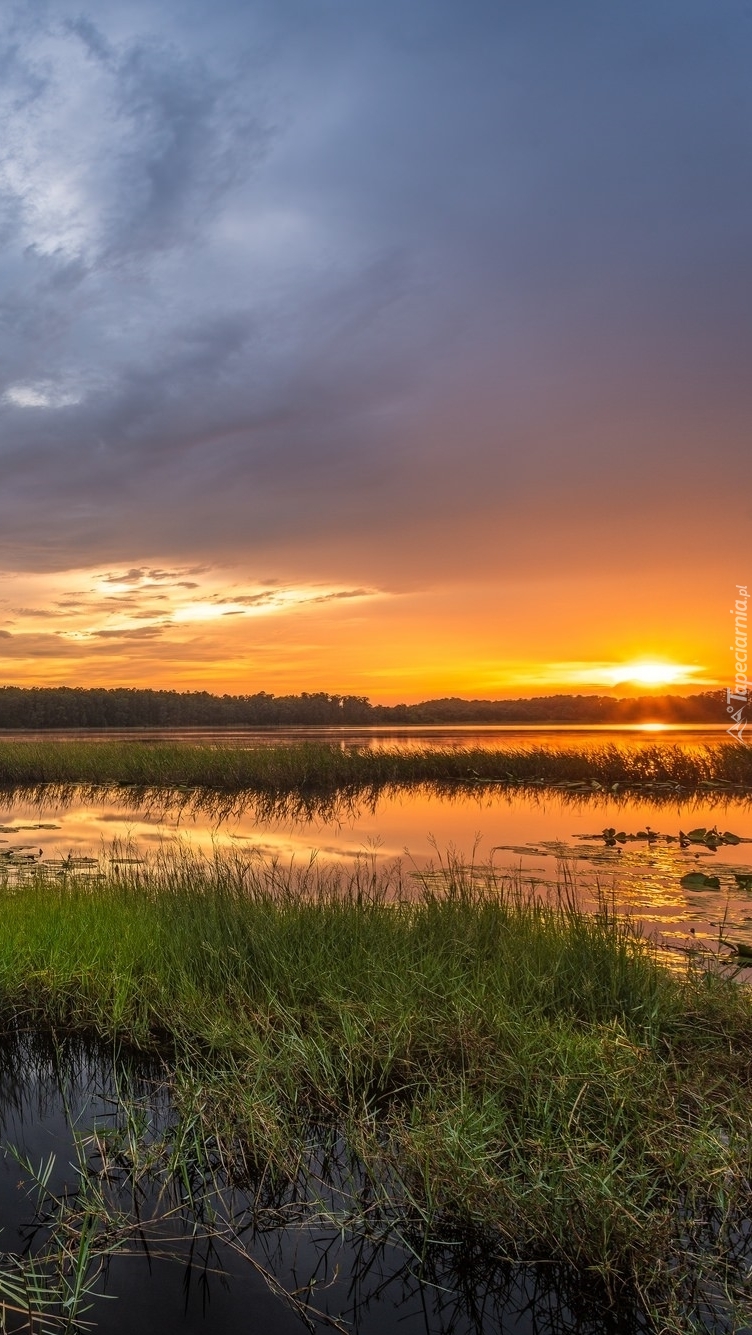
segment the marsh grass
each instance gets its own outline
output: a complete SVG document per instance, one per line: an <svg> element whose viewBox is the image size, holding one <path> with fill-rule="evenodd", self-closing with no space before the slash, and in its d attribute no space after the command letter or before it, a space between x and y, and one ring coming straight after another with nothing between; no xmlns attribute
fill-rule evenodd
<svg viewBox="0 0 752 1335"><path fill-rule="evenodd" d="M620 1293L619 1320L610 1321L608 1296L596 1278L562 1265L541 1267L499 1263L481 1232L458 1230L444 1243L427 1247L419 1229L401 1230L383 1194L376 1195L359 1159L346 1149L336 1130L312 1128L296 1175L249 1163L240 1146L229 1156L226 1144L207 1132L195 1105L178 1115L176 1089L153 1064L136 1063L126 1054L66 1040L58 1046L26 1040L4 1048L4 1060L16 1065L15 1100L23 1111L31 1072L35 1072L40 1108L66 1106L72 1142L62 1164L51 1154L36 1165L23 1150L10 1149L36 1213L29 1230L33 1243L20 1254L5 1254L0 1265L0 1330L37 1335L97 1329L113 1256L186 1263L209 1300L213 1286L229 1269L239 1275L248 1267L313 1331L323 1326L346 1334L384 1288L397 1289L402 1300L419 1286L425 1310L431 1299L475 1318L472 1329L504 1329L508 1316L533 1309L540 1334L644 1332L647 1326L634 1296ZM301 1238L316 1240L305 1269L281 1280ZM340 1275L345 1291L331 1301L327 1291ZM3 1080L4 1105L14 1093ZM54 1079L43 1067L52 1056ZM119 1296L128 1303L130 1286Z"/></svg>
<svg viewBox="0 0 752 1335"><path fill-rule="evenodd" d="M622 749L612 744L575 750L530 746L511 749L466 748L409 750L344 748L322 743L253 747L138 741L1 741L0 746L0 788L9 793L36 785L86 785L106 789L127 786L137 789L209 789L228 794L250 791L277 796L287 794L377 793L388 787L423 783L452 784L568 785L623 790L648 789L659 797L661 788L691 792L716 787L731 792L752 791L752 749L730 743L686 749L676 745L649 745Z"/></svg>
<svg viewBox="0 0 752 1335"><path fill-rule="evenodd" d="M662 1328L681 1330L703 1303L744 1306L744 1229L750 1206L752 1005L748 991L709 968L691 965L682 977L665 968L655 948L604 900L596 914L582 912L566 886L553 903L520 884L448 863L416 892L363 861L352 872L218 854L210 861L174 848L142 867L124 864L118 877L39 879L0 892L0 1015L8 1029L80 1034L158 1055L167 1064L175 1103L230 1160L290 1179L301 1169L312 1126L334 1128L370 1183L371 1199L388 1218L434 1239L457 1229L481 1234L498 1257L511 1261L547 1260L594 1273L613 1293L624 1283L640 1294Z"/></svg>

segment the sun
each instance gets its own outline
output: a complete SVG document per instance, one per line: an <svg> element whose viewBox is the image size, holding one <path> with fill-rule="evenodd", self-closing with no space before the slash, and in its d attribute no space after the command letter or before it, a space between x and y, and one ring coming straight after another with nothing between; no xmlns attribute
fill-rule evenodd
<svg viewBox="0 0 752 1335"><path fill-rule="evenodd" d="M626 683L648 686L684 685L691 683L698 669L697 665L678 664L655 660L640 660L621 665L612 669L610 675L615 686Z"/></svg>

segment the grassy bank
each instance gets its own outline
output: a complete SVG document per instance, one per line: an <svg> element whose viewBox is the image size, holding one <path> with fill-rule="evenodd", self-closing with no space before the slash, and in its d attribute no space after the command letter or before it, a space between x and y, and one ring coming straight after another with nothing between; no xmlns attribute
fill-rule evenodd
<svg viewBox="0 0 752 1335"><path fill-rule="evenodd" d="M734 1286L739 1278L730 1259L736 1231L749 1211L752 1135L748 1113L752 1070L752 1002L746 989L702 970L673 975L632 928L605 911L589 917L565 900L552 907L505 883L474 887L450 870L447 894L402 898L363 865L346 881L338 874L223 858L207 864L174 854L105 882L39 879L18 892L0 891L0 1018L7 1026L88 1034L163 1054L174 1077L176 1095L221 1145L243 1145L247 1157L293 1175L312 1122L339 1126L392 1213L422 1220L434 1237L456 1225L483 1230L502 1256L559 1260L638 1287L663 1329L686 1329L695 1282Z"/></svg>
<svg viewBox="0 0 752 1335"><path fill-rule="evenodd" d="M276 795L295 792L324 793L363 790L421 783L574 786L655 792L695 792L714 787L736 793L752 791L752 748L729 743L688 750L672 744L623 749L610 745L573 751L531 746L501 751L486 748L430 749L403 751L388 748L343 750L337 745L313 743L247 748L160 742L54 741L0 741L0 789L10 790L44 783L110 786L209 788L224 793L251 791Z"/></svg>

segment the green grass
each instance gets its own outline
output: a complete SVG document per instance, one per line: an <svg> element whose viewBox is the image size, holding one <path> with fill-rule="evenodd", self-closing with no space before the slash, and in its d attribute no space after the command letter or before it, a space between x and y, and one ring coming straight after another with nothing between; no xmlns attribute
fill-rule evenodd
<svg viewBox="0 0 752 1335"><path fill-rule="evenodd" d="M695 792L714 784L731 791L752 790L752 748L730 743L691 749L665 744L622 749L612 744L575 750L530 746L502 751L483 748L400 750L386 748L342 750L338 745L312 743L244 748L234 746L137 741L4 741L0 741L0 789L11 790L42 784L76 784L105 787L131 785L140 788L205 788L228 794L249 791L271 794L376 791L392 785L504 783L530 785L582 784L626 790L648 788L658 794L661 786Z"/></svg>
<svg viewBox="0 0 752 1335"><path fill-rule="evenodd" d="M222 1145L243 1145L246 1157L294 1175L312 1124L336 1126L361 1160L392 1216L422 1223L433 1238L456 1227L481 1231L502 1256L562 1261L638 1289L662 1329L691 1329L692 1283L737 1287L739 1274L729 1260L735 1235L750 1210L752 1001L746 988L699 967L672 973L631 925L607 910L588 916L565 896L552 905L507 882L478 884L457 867L447 867L445 892L381 882L365 863L350 874L219 856L209 863L175 852L107 881L38 879L0 896L0 1019L9 1030L73 1032L162 1054L173 1076L176 1100Z"/></svg>

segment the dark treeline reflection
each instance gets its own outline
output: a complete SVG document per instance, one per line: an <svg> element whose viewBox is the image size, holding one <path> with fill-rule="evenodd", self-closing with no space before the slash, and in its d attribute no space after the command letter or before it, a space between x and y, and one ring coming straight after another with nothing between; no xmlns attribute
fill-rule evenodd
<svg viewBox="0 0 752 1335"><path fill-rule="evenodd" d="M500 802L513 809L520 802L546 812L551 792L538 786L501 787L496 783L432 783L362 785L326 792L293 790L285 792L243 790L234 794L201 787L189 789L157 786L57 783L22 785L0 785L0 804L12 821L14 806L33 807L41 814L105 802L115 810L173 822L192 819L218 831L224 824L248 816L260 827L274 825L292 829L312 825L336 828L354 825L365 816L376 816L381 803L396 794L433 796L443 804L484 812L491 801L496 811ZM603 801L603 794L565 788L556 790L556 801L580 816L591 812L597 823ZM749 808L750 797L713 792L713 809L718 819ZM708 806L708 792L684 792L680 800L684 821L689 823L694 813L703 814ZM676 811L677 793L651 790L648 797L653 808ZM629 808L635 793L625 790L607 795L611 808Z"/></svg>
<svg viewBox="0 0 752 1335"><path fill-rule="evenodd" d="M122 728L127 727L268 727L424 724L565 723L622 724L648 720L681 723L722 723L726 720L724 692L715 691L681 697L669 695L617 699L608 696L564 695L497 701L450 698L389 706L372 704L366 697L319 692L280 696L263 691L245 695L214 695L206 691L180 692L172 690L0 686L0 729Z"/></svg>
<svg viewBox="0 0 752 1335"><path fill-rule="evenodd" d="M248 815L260 826L274 824L295 827L313 823L340 826L355 822L366 813L375 814L385 791L383 787L362 787L346 792L264 792L246 791L227 793L207 788L183 789L166 787L63 783L42 783L34 785L0 786L0 802L11 818L15 805L34 806L41 814L49 810L74 810L83 805L103 802L125 813L142 814L153 818L179 822L184 818L194 818L218 830L223 824ZM468 789L459 787L454 795L458 801L468 800ZM454 796L441 790L445 798Z"/></svg>
<svg viewBox="0 0 752 1335"><path fill-rule="evenodd" d="M238 1332L251 1318L272 1335L329 1329L373 1335L468 1335L497 1331L536 1335L634 1335L649 1329L633 1293L607 1293L603 1286L560 1265L501 1265L486 1239L456 1234L445 1224L441 1243L395 1224L360 1165L333 1130L311 1128L309 1152L293 1182L270 1163L253 1164L237 1145L231 1153L203 1131L174 1074L138 1056L18 1031L0 1044L0 1205L3 1217L0 1287L26 1293L27 1311L5 1313L8 1332L74 1329L64 1322L84 1313L90 1329L109 1332Z"/></svg>

